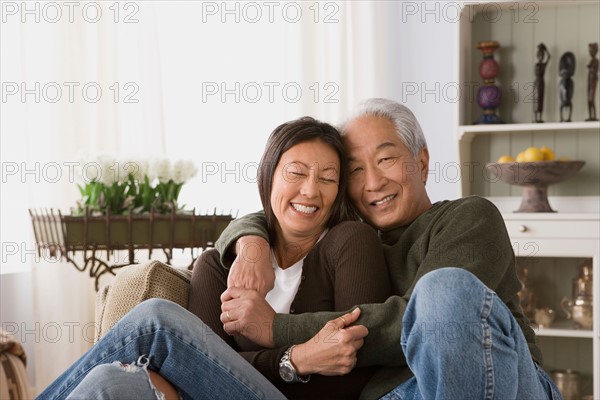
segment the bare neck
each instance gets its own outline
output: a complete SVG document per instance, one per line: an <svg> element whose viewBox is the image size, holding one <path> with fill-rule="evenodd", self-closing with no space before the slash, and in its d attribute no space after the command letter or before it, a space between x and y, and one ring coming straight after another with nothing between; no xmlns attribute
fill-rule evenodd
<svg viewBox="0 0 600 400"><path fill-rule="evenodd" d="M280 268L285 269L293 265L306 256L310 250L314 247L320 236L320 234L312 236L305 236L301 237L286 235L278 230L276 244L273 249L277 261Z"/></svg>

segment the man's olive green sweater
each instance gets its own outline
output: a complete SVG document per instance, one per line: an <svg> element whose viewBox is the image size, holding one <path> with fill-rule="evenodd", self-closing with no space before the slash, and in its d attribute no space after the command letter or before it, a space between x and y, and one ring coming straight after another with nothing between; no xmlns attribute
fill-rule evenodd
<svg viewBox="0 0 600 400"><path fill-rule="evenodd" d="M531 355L536 362L542 363L541 353L535 342L535 334L521 310L517 293L522 288L515 270L515 256L502 218L496 207L486 199L474 196L452 201L439 202L408 225L385 232L379 232L390 275L393 295L383 303L358 305L361 309L361 316L357 323L365 325L370 332L358 354L358 366L377 366L381 367L363 391L362 398L377 399L413 375L407 367L400 343L403 317L408 301L417 281L425 274L438 268L449 267L463 268L473 273L488 287L496 292L500 299L506 303L521 328L528 343ZM341 315L337 312L320 312L294 315L288 314L277 314L274 321L273 332L276 347L305 342L321 329L327 321ZM222 261L226 267L231 264L231 253L226 253L240 236L255 235L267 238L264 214L256 213L233 221L215 245L223 256Z"/></svg>

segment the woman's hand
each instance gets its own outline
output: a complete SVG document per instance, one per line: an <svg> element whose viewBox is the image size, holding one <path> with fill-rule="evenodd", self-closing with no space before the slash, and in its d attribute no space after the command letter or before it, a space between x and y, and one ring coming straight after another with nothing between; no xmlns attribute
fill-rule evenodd
<svg viewBox="0 0 600 400"><path fill-rule="evenodd" d="M269 244L265 239L259 236L245 236L239 238L236 243L236 257L229 271L227 282L228 288L236 287L255 290L264 298L269 291L273 289L274 285L275 275L272 265Z"/></svg>
<svg viewBox="0 0 600 400"><path fill-rule="evenodd" d="M255 290L233 287L226 290L221 296L221 304L222 313L220 318L225 332L231 335L239 334L244 336L248 339L257 344L264 347L274 347L273 334L273 323L275 316L275 312L262 295Z"/></svg>
<svg viewBox="0 0 600 400"><path fill-rule="evenodd" d="M357 320L360 315L360 309L356 307L353 311L330 321L310 340L293 348L291 360L299 375L319 374L330 376L347 374L353 369L357 361L356 352L361 348L368 333L367 327L361 325L349 326Z"/></svg>

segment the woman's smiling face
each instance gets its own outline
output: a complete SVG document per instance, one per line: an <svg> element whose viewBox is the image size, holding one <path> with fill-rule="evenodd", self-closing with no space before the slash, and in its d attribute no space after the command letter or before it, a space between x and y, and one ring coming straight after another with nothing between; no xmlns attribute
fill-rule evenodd
<svg viewBox="0 0 600 400"><path fill-rule="evenodd" d="M279 161L273 176L270 198L272 209L282 234L288 238L297 237L312 237L320 235L327 225L338 193L340 162L337 152L329 145L320 140L312 140L295 145L283 153Z"/></svg>

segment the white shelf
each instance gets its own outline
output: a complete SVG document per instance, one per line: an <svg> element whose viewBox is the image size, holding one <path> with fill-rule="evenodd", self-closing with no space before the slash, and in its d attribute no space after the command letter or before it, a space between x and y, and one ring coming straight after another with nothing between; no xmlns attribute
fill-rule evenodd
<svg viewBox="0 0 600 400"><path fill-rule="evenodd" d="M596 221L600 220L600 215L596 213L560 213L503 213L503 218L506 220L514 220L518 221L523 220L533 220L556 221L562 221L566 220L571 221Z"/></svg>
<svg viewBox="0 0 600 400"><path fill-rule="evenodd" d="M520 0L521 1L509 0L496 0L492 2L490 1L473 2L467 1L460 1L461 4L466 7L472 7L475 12L479 12L489 7L491 13L498 7L504 10L514 9L516 5L521 4L521 10L534 10L546 7L557 7L572 6L575 4L596 4L598 0L562 0L542 1L536 2Z"/></svg>
<svg viewBox="0 0 600 400"><path fill-rule="evenodd" d="M581 338L585 338L594 339L594 331L585 329L573 329L573 323L569 321L561 321L554 324L549 328L541 328L534 324L530 326L535 330L537 336L552 337L560 337Z"/></svg>
<svg viewBox="0 0 600 400"><path fill-rule="evenodd" d="M508 132L513 133L539 131L557 131L580 130L597 130L600 135L600 121L583 121L581 122L571 122L535 123L507 124L493 124L471 125L462 125L458 127L458 132L459 140L466 138L472 138L474 134L491 134L499 132Z"/></svg>
<svg viewBox="0 0 600 400"><path fill-rule="evenodd" d="M543 212L537 213L525 213L515 212L519 207L522 200L522 196L487 196L486 198L496 205L503 215L505 220L539 220L560 221L565 220L582 221L591 220L598 221L600 218L600 197L596 196L549 196L549 203L556 212L552 213Z"/></svg>

